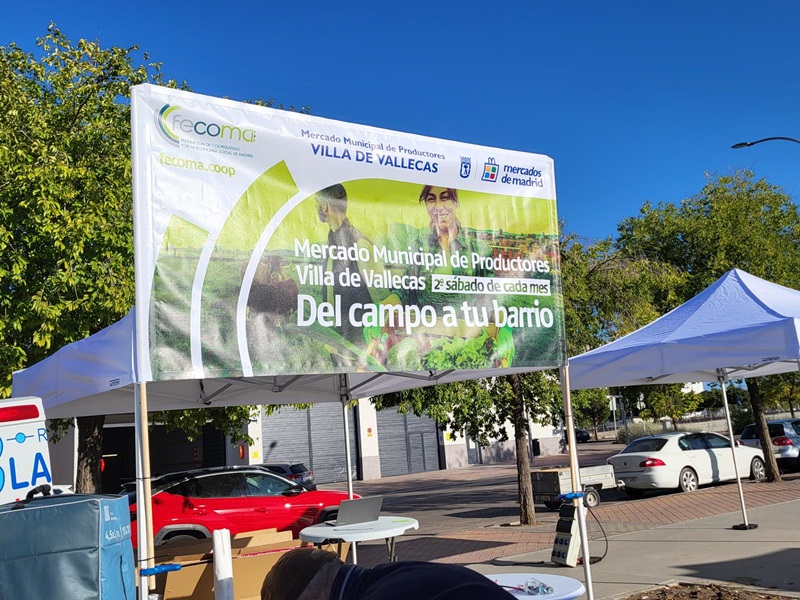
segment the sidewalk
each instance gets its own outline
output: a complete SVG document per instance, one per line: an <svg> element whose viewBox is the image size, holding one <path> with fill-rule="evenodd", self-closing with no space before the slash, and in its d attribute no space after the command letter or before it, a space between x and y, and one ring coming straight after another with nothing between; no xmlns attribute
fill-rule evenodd
<svg viewBox="0 0 800 600"><path fill-rule="evenodd" d="M606 500L586 518L592 556L602 555L605 548L604 536L608 536L608 553L604 560L592 566L595 598L612 598L672 580L707 580L765 587L800 594L800 474L792 474L773 484L742 481L749 522L760 525L756 530L734 531L730 527L743 521L736 484L705 487L691 494L672 493L655 495L639 500ZM507 489L499 482L502 477L508 478L509 466L495 465L436 472L422 478L411 476L362 485L359 493L390 493L399 502L392 510L418 518L421 529L398 538L397 550L401 560L420 560L468 565L482 572L551 571L584 580L584 568L558 567L550 563L533 566L497 567L490 563L495 558L525 562L549 561L557 514L537 509L537 526L501 526L512 521L517 505L509 505ZM359 564L371 565L386 561L386 550L380 542L358 545ZM412 500L424 495L432 505L446 503L454 509L445 512L442 523L433 520L427 511L414 512ZM487 515L479 520L466 519L470 528L452 527L453 517L469 513ZM461 500L470 487L483 495L482 503L469 496L471 512Z"/></svg>
<svg viewBox="0 0 800 600"><path fill-rule="evenodd" d="M775 593L800 597L800 538L797 525L800 501L794 501L765 506L748 511L748 521L760 525L757 529L746 531L731 530L731 525L741 521L741 514L726 514L610 537L607 557L591 566L594 595L597 599L624 596L672 581L717 583L768 588ZM562 567L546 562L540 565L499 567L489 564L469 565L482 573L523 572L557 573L578 579L585 583L583 566L575 568ZM549 550L505 557L508 560L523 562L549 561ZM596 541L591 547L592 554L601 553L604 545Z"/></svg>

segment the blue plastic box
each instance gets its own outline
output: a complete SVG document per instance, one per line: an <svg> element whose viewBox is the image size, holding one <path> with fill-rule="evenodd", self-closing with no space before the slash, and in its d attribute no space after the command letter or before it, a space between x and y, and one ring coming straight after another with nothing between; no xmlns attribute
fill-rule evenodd
<svg viewBox="0 0 800 600"><path fill-rule="evenodd" d="M25 502L0 506L0 598L57 598L61 600L134 600L136 596L134 563L128 502L127 497L65 494L38 498Z"/></svg>

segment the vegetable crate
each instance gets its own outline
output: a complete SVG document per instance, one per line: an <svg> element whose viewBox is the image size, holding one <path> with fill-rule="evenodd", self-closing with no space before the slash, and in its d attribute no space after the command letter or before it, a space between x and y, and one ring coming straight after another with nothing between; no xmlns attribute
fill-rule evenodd
<svg viewBox="0 0 800 600"><path fill-rule="evenodd" d="M559 494L566 494L572 492L571 471L569 467L560 467L535 471L531 473L535 501L541 501L549 510L557 510L562 502L559 498ZM580 478L584 493L584 502L587 507L592 508L598 506L601 500L599 490L618 487L612 465L600 465L579 468Z"/></svg>

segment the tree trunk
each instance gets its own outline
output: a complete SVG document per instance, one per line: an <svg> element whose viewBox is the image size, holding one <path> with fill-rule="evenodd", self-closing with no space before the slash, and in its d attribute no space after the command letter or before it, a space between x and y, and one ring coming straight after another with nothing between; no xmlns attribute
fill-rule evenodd
<svg viewBox="0 0 800 600"><path fill-rule="evenodd" d="M776 481L781 481L780 473L772 446L772 442L770 436L757 381L751 378L745 379L750 399L752 409L756 432L760 441L765 464L767 481L771 482Z"/></svg>
<svg viewBox="0 0 800 600"><path fill-rule="evenodd" d="M793 398L789 397L788 400L791 416L791 418L795 418L795 411L792 399Z"/></svg>
<svg viewBox="0 0 800 600"><path fill-rule="evenodd" d="M527 421L522 393L517 375L511 375L512 388L516 397L516 402L514 408L514 419L518 488L520 508L520 525L535 525L536 521L531 475L529 450L527 430Z"/></svg>
<svg viewBox="0 0 800 600"><path fill-rule="evenodd" d="M89 417L77 417L78 459L75 493L83 493L92 494L100 492L100 469L102 454L103 424L104 426L105 416L93 416Z"/></svg>

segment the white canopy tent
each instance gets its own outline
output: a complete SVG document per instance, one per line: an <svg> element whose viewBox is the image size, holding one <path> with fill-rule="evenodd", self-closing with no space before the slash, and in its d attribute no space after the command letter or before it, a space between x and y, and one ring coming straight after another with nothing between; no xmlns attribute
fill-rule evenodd
<svg viewBox="0 0 800 600"><path fill-rule="evenodd" d="M722 384L723 397L732 449L734 444L733 434L724 383L729 380L788 372L800 369L800 292L764 280L737 269L728 272L700 294L641 329L603 346L570 359L571 383L573 389L695 382L718 382ZM749 527L741 485L738 481L745 528Z"/></svg>
<svg viewBox="0 0 800 600"><path fill-rule="evenodd" d="M579 484L569 392L563 312L557 263L558 226L553 161L548 157L400 133L260 107L145 84L133 88L131 98L136 311L88 339L76 342L14 376L14 393L42 396L48 418L136 411L138 502L149 512L147 411L217 406L337 402L441 383L561 367L574 488ZM387 351L398 330L414 347L435 331L450 339L491 324L496 329L490 365L508 365L517 347L516 367L458 371L455 358L428 364L447 365L441 371L403 372L422 364L404 360L410 352ZM579 510L588 594L592 594L584 513ZM345 347L355 361L327 360L330 344ZM365 346L357 332L362 326L378 336ZM378 361L373 350L386 342L387 352ZM148 532L139 518L140 540ZM147 558L139 544L140 565Z"/></svg>
<svg viewBox="0 0 800 600"><path fill-rule="evenodd" d="M212 379L197 379L148 382L147 393L150 410L174 410L220 406L315 403L367 397L434 384L535 371L535 368L499 369L396 373L352 372L341 374L266 376ZM133 311L116 323L89 337L63 347L50 357L13 375L14 395L31 395L43 398L47 418L72 417L90 415L131 413L133 409L132 397L135 380L134 357L135 316Z"/></svg>
<svg viewBox="0 0 800 600"><path fill-rule="evenodd" d="M65 346L48 358L13 374L13 394L19 396L28 395L42 398L47 418L64 418L102 414L121 414L135 412L137 435L137 479L144 483L143 497L149 497L149 449L147 439L147 411L174 410L222 406L340 402L344 405L345 451L348 466L352 464L345 404L348 400L443 383L537 371L533 368L413 372L324 374L316 375L270 376L149 382L145 385L136 382L135 359L135 312L133 308L125 318L91 336ZM579 465L574 434L574 423L569 392L569 367L561 367L561 374L573 489L580 489ZM578 513L581 524L581 542L584 555L589 556L584 510L581 502ZM584 561L588 587L591 592L591 573L588 561ZM347 468L348 492L353 493L351 469ZM139 539L152 538L152 532L139 531Z"/></svg>

